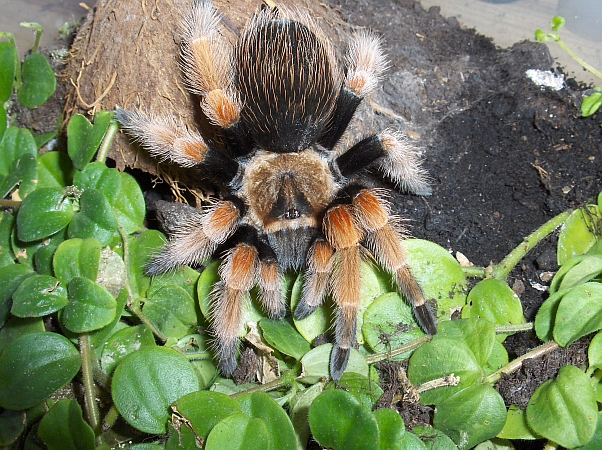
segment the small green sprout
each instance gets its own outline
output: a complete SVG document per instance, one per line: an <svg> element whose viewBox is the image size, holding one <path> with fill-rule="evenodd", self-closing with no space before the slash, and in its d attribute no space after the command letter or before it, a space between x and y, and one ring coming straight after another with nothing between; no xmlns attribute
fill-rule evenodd
<svg viewBox="0 0 602 450"><path fill-rule="evenodd" d="M560 36L559 30L564 27L566 22L564 18L560 16L555 16L552 20L551 25L552 33L539 29L535 31L535 40L538 42L544 42L555 41L562 49L585 69L602 80L602 73L584 61L568 48ZM585 97L581 105L582 117L589 117L598 111L602 105L602 88L596 86L593 93Z"/></svg>

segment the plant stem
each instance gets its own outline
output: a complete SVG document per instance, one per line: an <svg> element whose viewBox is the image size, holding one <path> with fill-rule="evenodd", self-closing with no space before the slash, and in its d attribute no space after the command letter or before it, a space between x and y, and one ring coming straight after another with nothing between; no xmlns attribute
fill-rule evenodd
<svg viewBox="0 0 602 450"><path fill-rule="evenodd" d="M97 154L96 160L105 163L107 156L116 134L119 128L119 125L115 119L112 119L103 139L100 147Z"/></svg>
<svg viewBox="0 0 602 450"><path fill-rule="evenodd" d="M0 199L0 207L10 208L15 207L20 207L22 202L20 201L6 200L2 199L1 201Z"/></svg>
<svg viewBox="0 0 602 450"><path fill-rule="evenodd" d="M104 419L104 428L106 429L110 429L115 423L119 417L120 415L115 406L116 405L112 405L106 415Z"/></svg>
<svg viewBox="0 0 602 450"><path fill-rule="evenodd" d="M525 360L540 357L560 347L556 342L552 341L535 348L501 368L487 377L486 381L489 383L494 383L500 380L504 374L509 374L519 369Z"/></svg>
<svg viewBox="0 0 602 450"><path fill-rule="evenodd" d="M235 398L239 396L244 394L248 394L256 392L267 392L272 390L277 389L283 386L290 385L298 374L295 370L292 370L287 372L281 376L277 379L262 385L259 385L254 387L231 395L232 398Z"/></svg>
<svg viewBox="0 0 602 450"><path fill-rule="evenodd" d="M462 267L462 271L464 272L465 276L473 278L484 278L487 276L488 272L487 273L487 268L479 267Z"/></svg>
<svg viewBox="0 0 602 450"><path fill-rule="evenodd" d="M92 351L89 336L87 333L82 333L79 338L79 344L82 363L82 373L84 388L86 411L88 422L94 431L95 435L98 436L101 434L101 425L100 414L96 400L95 386L93 378L92 361Z"/></svg>
<svg viewBox="0 0 602 450"><path fill-rule="evenodd" d="M366 362L369 364L373 364L402 354L415 349L428 342L432 339L433 336L425 335L405 345L394 350L389 351L384 353L377 354L366 357Z"/></svg>
<svg viewBox="0 0 602 450"><path fill-rule="evenodd" d="M42 26L37 23L33 22L23 22L19 25L26 28L34 28L36 33L34 45L32 50L32 54L34 54L38 53L41 36L43 32L43 30Z"/></svg>
<svg viewBox="0 0 602 450"><path fill-rule="evenodd" d="M497 325L495 326L495 330L496 334L503 334L520 332L529 331L533 329L533 323L529 322L521 324Z"/></svg>
<svg viewBox="0 0 602 450"><path fill-rule="evenodd" d="M493 277L502 281L505 281L508 275L523 257L546 237L566 221L573 211L568 210L556 216L544 224L524 239L521 244L514 249L497 265L493 267Z"/></svg>
<svg viewBox="0 0 602 450"><path fill-rule="evenodd" d="M561 48L578 63L585 69L596 76L602 80L602 73L584 61L579 57L572 51L567 47L559 36L556 41Z"/></svg>

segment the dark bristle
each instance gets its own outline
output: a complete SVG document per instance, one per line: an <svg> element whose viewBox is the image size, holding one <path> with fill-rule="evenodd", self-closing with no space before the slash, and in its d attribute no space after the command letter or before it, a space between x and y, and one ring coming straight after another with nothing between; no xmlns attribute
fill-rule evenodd
<svg viewBox="0 0 602 450"><path fill-rule="evenodd" d="M426 305L422 304L424 305L419 305L414 308L414 313L417 320L419 324L424 331L430 335L435 335L437 332L437 327L436 320Z"/></svg>
<svg viewBox="0 0 602 450"><path fill-rule="evenodd" d="M383 157L386 153L381 141L377 135L370 136L357 143L346 152L341 155L335 160L342 175L348 177L364 169L370 164L379 158Z"/></svg>
<svg viewBox="0 0 602 450"><path fill-rule="evenodd" d="M168 247L164 247L162 251L154 256L145 266L145 275L151 277L167 273L176 268L172 260L171 256L169 252Z"/></svg>
<svg viewBox="0 0 602 450"><path fill-rule="evenodd" d="M331 355L330 364L330 371L332 379L336 381L340 380L347 366L350 354L350 348L342 348L335 344L332 351Z"/></svg>
<svg viewBox="0 0 602 450"><path fill-rule="evenodd" d="M312 306L308 305L304 299L301 299L297 305L294 312L294 316L295 320L302 320L306 318L314 312L317 308L317 306Z"/></svg>
<svg viewBox="0 0 602 450"><path fill-rule="evenodd" d="M343 85L334 110L331 117L331 121L327 125L328 131L319 139L319 143L327 149L333 149L347 128L357 108L361 102L362 98L345 87Z"/></svg>

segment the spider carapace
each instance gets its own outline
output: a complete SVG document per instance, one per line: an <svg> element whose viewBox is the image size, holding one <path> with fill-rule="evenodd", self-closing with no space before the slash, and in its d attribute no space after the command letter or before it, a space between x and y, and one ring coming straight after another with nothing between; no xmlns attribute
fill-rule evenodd
<svg viewBox="0 0 602 450"><path fill-rule="evenodd" d="M367 189L350 181L351 177L371 164L404 189L423 196L430 193L417 151L392 130L368 136L346 150L334 150L363 98L375 88L387 64L378 37L366 31L356 33L350 40L342 69L331 44L312 17L296 9L263 9L251 18L234 44L227 39L218 13L210 2L196 2L182 22L181 64L188 90L200 98L202 110L216 130L218 140L208 140L171 117L118 109L117 117L124 129L154 156L187 167L195 167L213 182L226 187L229 193L206 209L196 211L176 227L164 249L146 266L147 275L156 275L184 265L197 265L213 257L223 258L219 270L220 279L212 292L212 330L215 340L215 352L222 372L228 376L235 370L242 310L252 288L258 286L259 300L271 318L282 318L287 310L282 291L283 271L305 270L303 294L293 314L297 320L309 316L329 294L336 305L335 340L330 364L331 378L339 380L346 368L350 352L356 341L356 315L361 293L360 263L370 257L390 272L400 290L413 305L416 318L424 330L433 335L437 328L419 287L408 268L401 243L404 233L398 218L392 216L384 189Z"/></svg>

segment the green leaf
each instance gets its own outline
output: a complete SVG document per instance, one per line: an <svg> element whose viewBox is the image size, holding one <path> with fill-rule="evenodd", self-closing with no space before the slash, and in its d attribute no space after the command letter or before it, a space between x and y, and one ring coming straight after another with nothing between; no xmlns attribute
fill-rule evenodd
<svg viewBox="0 0 602 450"><path fill-rule="evenodd" d="M442 337L437 337L430 342L417 349L410 358L408 370L408 377L415 386L453 374L461 379L457 386L444 386L424 392L420 400L422 404L438 404L463 388L482 383L484 378L484 370L479 364L470 348L464 342Z"/></svg>
<svg viewBox="0 0 602 450"><path fill-rule="evenodd" d="M244 414L236 414L226 418L214 427L209 435L205 446L205 450L264 450L269 449L269 442L270 436L265 422L261 419L251 418Z"/></svg>
<svg viewBox="0 0 602 450"><path fill-rule="evenodd" d="M391 409L384 408L375 411L374 415L377 421L379 437L379 444L378 449L383 450L403 450L402 443L403 436L405 433L405 429L403 420L397 412Z"/></svg>
<svg viewBox="0 0 602 450"><path fill-rule="evenodd" d="M196 300L197 298L197 287L196 285L200 275L198 271L186 266L184 266L164 274L157 275L152 277L150 286L148 290L148 298L156 294L156 292L167 286L171 286L175 285L180 287L185 290L190 297Z"/></svg>
<svg viewBox="0 0 602 450"><path fill-rule="evenodd" d="M22 64L21 73L23 83L19 89L17 95L18 99L21 104L29 109L34 109L45 103L52 95L56 89L56 78L46 57L38 53L34 53L27 57Z"/></svg>
<svg viewBox="0 0 602 450"><path fill-rule="evenodd" d="M602 215L596 205L586 205L585 207L574 211L569 217L561 229L558 240L557 255L558 265L562 266L568 261L575 256L584 254L598 241L599 237L592 230L596 229L595 224L602 219Z"/></svg>
<svg viewBox="0 0 602 450"><path fill-rule="evenodd" d="M51 236L50 238L39 241L39 246L31 247L34 252L33 257L33 264L38 274L51 276L54 275L53 262L54 255L59 245L66 240L67 230L66 228Z"/></svg>
<svg viewBox="0 0 602 450"><path fill-rule="evenodd" d="M193 332L198 321L196 313L196 306L193 299L183 288L173 285L168 285L158 290L145 300L143 311L148 320L152 323L167 337L179 339Z"/></svg>
<svg viewBox="0 0 602 450"><path fill-rule="evenodd" d="M423 426L417 426L412 429L412 432L419 436L427 449L432 450L457 450L458 447L455 444L447 435L442 432L431 427Z"/></svg>
<svg viewBox="0 0 602 450"><path fill-rule="evenodd" d="M579 450L599 450L602 446L602 412L598 416L598 421L594 436L588 443L581 447L579 447Z"/></svg>
<svg viewBox="0 0 602 450"><path fill-rule="evenodd" d="M48 132L42 133L34 135L34 139L36 143L37 148L40 149L45 145L47 144L58 135L58 131L50 131Z"/></svg>
<svg viewBox="0 0 602 450"><path fill-rule="evenodd" d="M330 375L329 368L330 356L333 346L332 344L323 344L313 349L309 352L305 354L301 360L302 366L302 372L298 380L308 384L314 384L325 377L329 379ZM364 357L356 349L351 349L349 360L345 373L357 373L367 378L369 373L369 368Z"/></svg>
<svg viewBox="0 0 602 450"><path fill-rule="evenodd" d="M63 284L68 284L71 279L75 277L85 277L93 281L97 280L99 267L101 251L101 247L96 239L76 239L67 240L60 244L55 253L53 264L56 276Z"/></svg>
<svg viewBox="0 0 602 450"><path fill-rule="evenodd" d="M72 184L73 180L73 166L69 157L66 153L58 151L51 151L39 156L37 169L38 173L38 188L46 187L63 188Z"/></svg>
<svg viewBox="0 0 602 450"><path fill-rule="evenodd" d="M413 316L412 309L396 292L390 292L379 297L368 307L364 315L362 331L367 345L376 353L383 353L400 347L411 342L424 335L424 333L419 327ZM408 358L411 353L410 351L391 359L394 360L404 360Z"/></svg>
<svg viewBox="0 0 602 450"><path fill-rule="evenodd" d="M19 264L11 264L1 267L0 268L0 328L4 325L9 316L12 305L12 297L14 293L23 281L35 273L27 266Z"/></svg>
<svg viewBox="0 0 602 450"><path fill-rule="evenodd" d="M508 285L501 280L493 279L487 279L481 281L472 289L468 295L466 306L462 310L462 318L481 318L498 325L516 324L525 323L522 306L520 300Z"/></svg>
<svg viewBox="0 0 602 450"><path fill-rule="evenodd" d="M11 446L12 449L17 447L12 447L25 430L26 418L25 412L19 411L4 410L0 415L0 446L4 448L5 447Z"/></svg>
<svg viewBox="0 0 602 450"><path fill-rule="evenodd" d="M553 281L554 287L554 291L571 288L578 285L592 280L602 274L602 256L596 255L590 256L586 255L583 257L576 257L570 260L562 269L569 266L567 271L558 272ZM573 265L571 263L576 260L579 261Z"/></svg>
<svg viewBox="0 0 602 450"><path fill-rule="evenodd" d="M144 229L143 225L146 211L144 197L139 185L132 176L124 172L120 174L121 180L121 188L115 201L111 202L117 221L123 228L128 235Z"/></svg>
<svg viewBox="0 0 602 450"><path fill-rule="evenodd" d="M296 439L293 427L288 417L282 408L267 394L263 392L256 392L251 394L244 394L236 398L235 401L240 407L243 413L253 418L262 419L267 427L269 438L269 444L266 448L286 450L294 450L296 447Z"/></svg>
<svg viewBox="0 0 602 450"><path fill-rule="evenodd" d="M117 232L118 228L114 213L106 197L99 191L95 189L87 189L82 194L80 198L80 209L71 222L69 226L69 238L96 238L102 247L109 244L114 236Z"/></svg>
<svg viewBox="0 0 602 450"><path fill-rule="evenodd" d="M23 319L13 316L11 316L0 330L0 355L7 346L15 340L24 335L36 332L45 332L45 326L42 318Z"/></svg>
<svg viewBox="0 0 602 450"><path fill-rule="evenodd" d="M587 444L592 438L596 429L598 418L598 411L594 392L588 376L574 366L564 366L560 370L556 379L547 381L538 388L531 398L527 407L527 423L534 432L567 448L572 448Z"/></svg>
<svg viewBox="0 0 602 450"><path fill-rule="evenodd" d="M18 59L16 46L9 42L0 42L0 103L4 103L8 101L12 95L17 63Z"/></svg>
<svg viewBox="0 0 602 450"><path fill-rule="evenodd" d="M90 125L86 118L80 115L76 115L71 119L67 129L68 137L68 152L73 162L74 167L79 170L84 170L85 166L90 162L96 153L107 131L113 116L113 112L100 111L94 117L94 125Z"/></svg>
<svg viewBox="0 0 602 450"><path fill-rule="evenodd" d="M93 430L83 418L81 407L75 400L63 399L54 404L50 410L45 414L40 423L39 427L38 434L49 450L93 450L96 448L95 443L95 435Z"/></svg>
<svg viewBox="0 0 602 450"><path fill-rule="evenodd" d="M503 429L499 434L498 437L506 439L510 439L514 440L518 439L525 440L531 440L542 439L542 437L534 433L529 427L526 420L526 411L516 406L511 405L508 410L506 422Z"/></svg>
<svg viewBox="0 0 602 450"><path fill-rule="evenodd" d="M19 410L29 408L44 400L55 391L69 382L79 371L81 364L81 359L78 351L68 339L61 335L49 332L26 334L11 343L4 351L0 357L0 406L9 409Z"/></svg>
<svg viewBox="0 0 602 450"><path fill-rule="evenodd" d="M1 178L0 185L0 194L3 197L7 196L15 187L19 186L18 192L20 198L25 198L29 193L35 189L37 176L37 165L36 156L27 154L21 156L13 161L6 176Z"/></svg>
<svg viewBox="0 0 602 450"><path fill-rule="evenodd" d="M343 389L351 394L363 405L372 410L376 405L383 393L383 391L379 385L373 380L365 376L352 372L346 372L338 382L330 382L327 387L329 389L333 389L338 388Z"/></svg>
<svg viewBox="0 0 602 450"><path fill-rule="evenodd" d="M557 31L558 31L563 27L564 27L566 21L565 20L562 16L555 16L552 20L552 30Z"/></svg>
<svg viewBox="0 0 602 450"><path fill-rule="evenodd" d="M74 216L75 212L70 199L66 197L61 189L55 188L42 188L34 191L24 199L17 217L17 222L18 238L25 242L29 242L43 239L59 231L67 226Z"/></svg>
<svg viewBox="0 0 602 450"><path fill-rule="evenodd" d="M259 323L262 330L263 337L270 346L275 349L286 355L292 356L295 360L300 360L305 354L311 350L309 343L304 339L288 321L284 320L277 321L267 318L263 318Z"/></svg>
<svg viewBox="0 0 602 450"><path fill-rule="evenodd" d="M599 369L602 368L602 332L598 332L594 337L591 342L588 348L588 359L589 367L595 367Z"/></svg>
<svg viewBox="0 0 602 450"><path fill-rule="evenodd" d="M12 233L15 221L15 217L8 211L3 211L0 220L0 267L13 264L16 259L11 247L11 233Z"/></svg>
<svg viewBox="0 0 602 450"><path fill-rule="evenodd" d="M7 115L6 110L0 101L0 142L1 142L6 131L8 123L8 119Z"/></svg>
<svg viewBox="0 0 602 450"><path fill-rule="evenodd" d="M136 326L128 327L120 330L111 336L104 346L100 360L100 365L104 372L111 375L120 361L128 355L142 348L148 347L152 347L156 345L153 334L147 326L143 324Z"/></svg>
<svg viewBox="0 0 602 450"><path fill-rule="evenodd" d="M327 332L334 320L334 308L330 296L327 296L324 304L316 308L314 312L302 320L298 320L293 317L293 322L297 330L307 342L313 342L317 336L321 335ZM299 274L293 286L291 296L291 310L294 311L302 296L304 278L303 274Z"/></svg>
<svg viewBox="0 0 602 450"><path fill-rule="evenodd" d="M114 373L112 383L112 395L115 406L124 419L135 428L146 433L161 434L166 433L166 424L171 415L170 406L177 400L185 395L199 390L199 383L194 370L186 358L180 353L174 350L162 347L147 347L125 357L117 367Z"/></svg>
<svg viewBox="0 0 602 450"><path fill-rule="evenodd" d="M595 92L584 98L581 107L582 117L588 117L594 114L599 110L602 105L602 93L598 92Z"/></svg>
<svg viewBox="0 0 602 450"><path fill-rule="evenodd" d="M69 301L65 287L54 277L45 275L34 275L24 280L13 295L13 305L11 311L13 315L23 318L32 317L42 317L52 313L58 311L67 305Z"/></svg>
<svg viewBox="0 0 602 450"><path fill-rule="evenodd" d="M485 440L496 436L503 428L506 421L506 410L504 402L499 393L490 386L484 385L482 386L471 386L456 393L438 404L433 420L435 427L450 436L460 449L468 449Z"/></svg>
<svg viewBox="0 0 602 450"><path fill-rule="evenodd" d="M122 188L122 181L119 170L108 168L104 163L97 161L86 165L84 169L75 173L73 181L74 185L79 189L83 191L90 189L95 189L101 192L108 199L110 204L114 204Z"/></svg>
<svg viewBox="0 0 602 450"><path fill-rule="evenodd" d="M197 391L184 396L177 401L174 406L174 411L186 419L186 423L190 424L196 435L204 440L206 440L213 427L223 420L232 415L243 413L238 403L229 396L218 392L202 391Z"/></svg>
<svg viewBox="0 0 602 450"><path fill-rule="evenodd" d="M297 447L302 449L306 448L311 433L308 421L308 417L309 409L314 400L323 390L323 384L318 382L306 389L297 393L289 402L289 413L297 439Z"/></svg>
<svg viewBox="0 0 602 450"><path fill-rule="evenodd" d="M495 327L491 322L481 319L465 319L461 320L447 321L441 323L438 331L437 339L444 337L464 342L470 349L478 362L482 367L486 364L491 355L495 341Z"/></svg>
<svg viewBox="0 0 602 450"><path fill-rule="evenodd" d="M105 288L86 278L82 277L75 277L70 280L68 287L69 297L69 302L63 310L62 321L66 328L75 333L85 333L99 329L107 325L112 322L116 314L116 303L115 299Z"/></svg>
<svg viewBox="0 0 602 450"><path fill-rule="evenodd" d="M28 129L13 127L9 127L6 131L2 140L0 143L0 175L7 176L10 172L11 166L14 161L25 155L30 155L35 157L37 154L37 147L32 134Z"/></svg>
<svg viewBox="0 0 602 450"><path fill-rule="evenodd" d="M91 344L94 349L101 349L106 342L107 338L111 336L125 326L120 320L129 297L128 289L123 289L116 298L116 313L113 321L104 327L89 333L90 341Z"/></svg>
<svg viewBox="0 0 602 450"><path fill-rule="evenodd" d="M377 420L370 410L362 405L350 394L341 390L328 390L319 395L312 404L309 411L309 422L313 436L321 445L335 450L374 449L379 447L378 441L379 433Z"/></svg>
<svg viewBox="0 0 602 450"><path fill-rule="evenodd" d="M406 252L406 256L412 273L421 288L426 299L437 302L438 318L451 318L451 315L466 303L467 282L465 274L457 260L443 247L428 241L417 239L408 239L403 241L403 245Z"/></svg>
<svg viewBox="0 0 602 450"><path fill-rule="evenodd" d="M560 345L564 347L569 345L582 337L599 330L602 329L602 303L600 300L602 297L602 284L594 282L590 282L577 286L564 295L558 306L555 319L555 325L553 331L554 340Z"/></svg>
<svg viewBox="0 0 602 450"><path fill-rule="evenodd" d="M150 286L151 278L145 275L144 270L152 255L159 252L166 242L164 235L158 231L154 230L148 230L138 235L132 236L130 243L130 254L129 263L130 283L132 288L133 294L143 298L147 296L147 291Z"/></svg>

